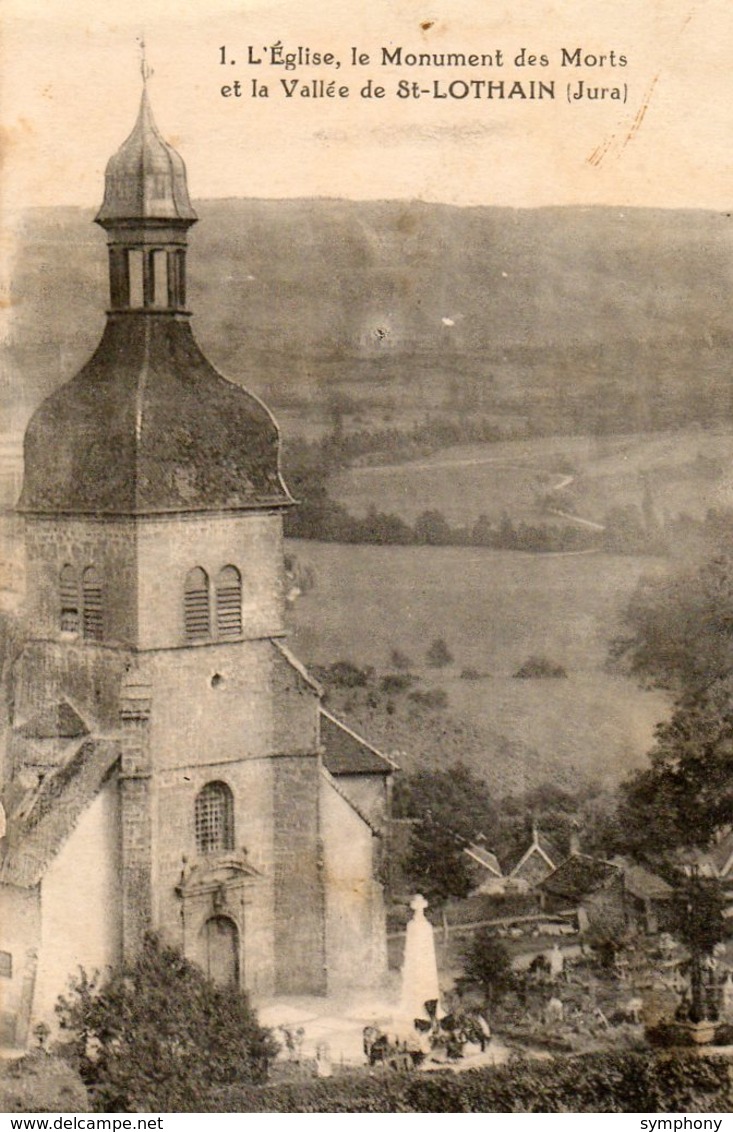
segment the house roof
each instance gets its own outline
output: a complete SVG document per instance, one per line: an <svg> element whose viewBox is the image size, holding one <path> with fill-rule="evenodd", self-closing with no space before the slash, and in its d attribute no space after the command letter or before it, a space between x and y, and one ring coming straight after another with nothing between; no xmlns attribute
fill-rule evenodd
<svg viewBox="0 0 733 1132"><path fill-rule="evenodd" d="M572 901L576 901L603 887L614 876L621 877L622 871L617 865L582 854L573 854L564 861L547 877L537 887L554 896Z"/></svg>
<svg viewBox="0 0 733 1132"><path fill-rule="evenodd" d="M380 752L330 713L321 708L320 729L323 752L323 762L329 773L335 776L356 775L389 775L399 768L395 762Z"/></svg>
<svg viewBox="0 0 733 1132"><path fill-rule="evenodd" d="M503 875L499 861L494 853L480 845L473 843L465 848L464 851L471 859L499 878Z"/></svg>
<svg viewBox="0 0 733 1132"><path fill-rule="evenodd" d="M716 842L707 848L693 847L686 848L678 851L677 856L682 865L693 865L697 867L701 875L725 879L729 877L733 868L733 828L725 832Z"/></svg>
<svg viewBox="0 0 733 1132"><path fill-rule="evenodd" d="M710 854L718 870L718 874L721 878L727 876L733 866L733 829L727 831L711 849Z"/></svg>
<svg viewBox="0 0 733 1132"><path fill-rule="evenodd" d="M613 857L610 863L621 868L623 872L625 890L642 900L655 899L660 900L669 899L673 892L672 888L664 879L643 866L637 864L622 857Z"/></svg>
<svg viewBox="0 0 733 1132"><path fill-rule="evenodd" d="M119 744L111 740L87 739L79 745L71 757L52 773L48 774L25 800L19 812L10 816L7 825L7 847L0 869L0 882L31 888L38 883L48 866L73 830L82 814L99 792L111 773L120 756Z"/></svg>
<svg viewBox="0 0 733 1132"><path fill-rule="evenodd" d="M546 863L550 869L554 869L560 858L560 853L548 838L535 827L532 833L532 839L527 849L513 867L508 874L513 877L517 875L529 859L534 855L540 856Z"/></svg>

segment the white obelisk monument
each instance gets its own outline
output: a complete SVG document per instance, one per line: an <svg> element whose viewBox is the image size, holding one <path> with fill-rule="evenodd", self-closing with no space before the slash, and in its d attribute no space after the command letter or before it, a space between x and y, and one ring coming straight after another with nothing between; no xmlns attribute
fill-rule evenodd
<svg viewBox="0 0 733 1132"><path fill-rule="evenodd" d="M400 1013L403 1018L411 1023L417 1018L426 1018L425 1001L439 1000L439 987L433 928L424 915L428 904L424 897L418 894L413 897L410 903L413 914L407 925L403 968L402 973L402 988Z"/></svg>

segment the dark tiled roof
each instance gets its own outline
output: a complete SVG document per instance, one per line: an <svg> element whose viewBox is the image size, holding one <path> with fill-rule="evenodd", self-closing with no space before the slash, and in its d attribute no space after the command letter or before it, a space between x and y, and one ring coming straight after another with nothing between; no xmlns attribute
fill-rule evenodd
<svg viewBox="0 0 733 1132"><path fill-rule="evenodd" d="M71 758L53 773L45 777L34 797L23 806L23 817L10 817L8 822L6 854L0 867L0 881L28 888L38 883L51 861L72 832L82 814L99 792L119 758L119 745L113 741L92 739L84 741Z"/></svg>
<svg viewBox="0 0 733 1132"><path fill-rule="evenodd" d="M186 318L137 312L110 315L96 353L78 375L45 400L33 416L25 435L25 478L19 509L37 513L125 515L279 506L292 502L279 473L279 432L273 417L258 399L220 375L201 353Z"/></svg>
<svg viewBox="0 0 733 1132"><path fill-rule="evenodd" d="M394 762L371 746L342 723L325 711L321 709L321 741L324 749L323 761L326 768L333 776L346 775L390 774L397 768Z"/></svg>
<svg viewBox="0 0 733 1132"><path fill-rule="evenodd" d="M623 872L625 889L630 893L643 900L649 899L664 900L671 898L673 890L669 884L663 879L642 866L626 860L614 858L611 863L619 865Z"/></svg>
<svg viewBox="0 0 733 1132"><path fill-rule="evenodd" d="M581 854L574 854L569 857L537 887L554 896L571 900L577 900L601 888L613 876L621 876L621 870L613 864Z"/></svg>

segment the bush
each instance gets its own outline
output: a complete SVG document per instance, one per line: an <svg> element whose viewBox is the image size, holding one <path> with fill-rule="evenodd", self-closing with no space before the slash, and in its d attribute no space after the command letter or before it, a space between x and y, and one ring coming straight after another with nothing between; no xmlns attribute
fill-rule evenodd
<svg viewBox="0 0 733 1132"><path fill-rule="evenodd" d="M61 1051L73 1063L93 1095L95 1110L108 1112L147 1111L179 1112L198 1111L212 1089L238 1081L262 1082L278 1048L269 1031L259 1025L246 996L231 987L219 987L176 951L162 944L156 936L148 935L136 961L116 967L103 985L82 970L68 997L60 998L56 1008L61 1028L69 1038Z"/></svg>
<svg viewBox="0 0 733 1132"><path fill-rule="evenodd" d="M313 666L312 670L317 679L327 687L343 688L348 689L368 687L374 678L374 669L369 666L362 668L349 661L340 660L327 667Z"/></svg>
<svg viewBox="0 0 733 1132"><path fill-rule="evenodd" d="M491 928L485 928L478 931L467 945L464 954L464 976L461 983L480 988L487 1003L494 1003L515 986L516 980L512 970L511 958L507 947Z"/></svg>
<svg viewBox="0 0 733 1132"><path fill-rule="evenodd" d="M489 678L489 673L481 671L471 666L467 666L461 670L460 679L472 681L476 681Z"/></svg>
<svg viewBox="0 0 733 1132"><path fill-rule="evenodd" d="M440 638L434 640L431 644L426 653L426 659L428 664L433 667L444 667L453 662L453 657L444 639Z"/></svg>
<svg viewBox="0 0 733 1132"><path fill-rule="evenodd" d="M380 685L380 692L387 694L393 694L407 691L415 682L417 678L413 674L402 672L404 673L390 673L386 674L381 678Z"/></svg>
<svg viewBox="0 0 733 1132"><path fill-rule="evenodd" d="M521 679L534 678L567 678L567 672L563 666L544 657L532 656L525 661L512 677Z"/></svg>
<svg viewBox="0 0 733 1132"><path fill-rule="evenodd" d="M473 1069L462 1073L386 1074L377 1076L345 1075L329 1079L257 1089L234 1087L221 1091L215 1104L206 1111L233 1112L414 1112L437 1113L460 1112L611 1112L708 1113L731 1111L727 1058L684 1053L660 1055L649 1052L602 1053L544 1061L520 1062L496 1068Z"/></svg>
<svg viewBox="0 0 733 1132"><path fill-rule="evenodd" d="M423 707L439 710L445 709L448 705L448 694L442 689L432 689L424 691L414 691L409 694L408 698L413 702Z"/></svg>
<svg viewBox="0 0 733 1132"><path fill-rule="evenodd" d="M22 1058L0 1063L0 1111L7 1113L20 1113L39 1112L84 1113L90 1111L89 1101L83 1084L78 1074L63 1060L47 1053L42 1049L35 1049Z"/></svg>

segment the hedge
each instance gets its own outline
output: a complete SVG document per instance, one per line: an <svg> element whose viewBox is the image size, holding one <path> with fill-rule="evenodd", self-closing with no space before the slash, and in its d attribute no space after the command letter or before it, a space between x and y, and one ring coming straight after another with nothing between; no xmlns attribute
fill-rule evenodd
<svg viewBox="0 0 733 1132"><path fill-rule="evenodd" d="M261 1087L233 1086L218 1091L204 1110L214 1112L416 1112L435 1113L458 1112L725 1112L731 1109L733 1068L726 1057L688 1053L627 1052L623 1053L595 1053L553 1061L526 1061L495 1068L471 1069L461 1073L445 1072L398 1074L379 1071L371 1075L344 1074L331 1078Z"/></svg>

